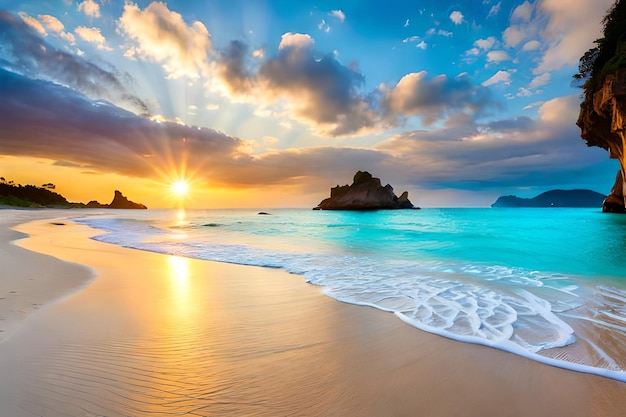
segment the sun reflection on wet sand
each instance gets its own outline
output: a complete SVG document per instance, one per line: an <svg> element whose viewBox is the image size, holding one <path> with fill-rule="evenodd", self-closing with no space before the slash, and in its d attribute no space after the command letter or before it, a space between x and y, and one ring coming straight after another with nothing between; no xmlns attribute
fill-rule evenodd
<svg viewBox="0 0 626 417"><path fill-rule="evenodd" d="M392 316L374 310L338 303L320 295L318 289L283 271L214 263L130 250L88 240L84 235L63 240L63 246L58 246L60 229L44 225L47 235L40 239L41 247L66 260L96 265L100 276L84 291L47 309L46 313L33 318L23 330L0 346L0 371L20 377L12 384L17 402L16 413L3 414L9 406L1 402L0 415L15 417L42 415L49 417L100 415L110 417L135 416L188 416L387 415L484 415L484 402L475 400L477 393L490 392L492 415L506 415L514 403L520 415L585 417L598 414L580 404L593 404L595 396L607 395L611 399L623 398L624 388L619 383L528 363L523 358L414 332ZM441 413L441 404L446 404L448 413ZM76 225L65 229L86 230Z"/></svg>
<svg viewBox="0 0 626 417"><path fill-rule="evenodd" d="M188 294L189 280L190 271L189 270L189 262L187 258L176 256L168 256L167 259L170 269L170 275L172 279L174 290L180 295L185 295L185 298Z"/></svg>
<svg viewBox="0 0 626 417"><path fill-rule="evenodd" d="M192 300L193 294L193 284L190 278L190 270L189 259L177 256L168 256L166 259L167 261L171 287L170 302L170 316L175 318L177 322L174 326L172 330L176 331L176 329L185 328L186 321L195 319L192 315L194 304L196 304L196 300Z"/></svg>

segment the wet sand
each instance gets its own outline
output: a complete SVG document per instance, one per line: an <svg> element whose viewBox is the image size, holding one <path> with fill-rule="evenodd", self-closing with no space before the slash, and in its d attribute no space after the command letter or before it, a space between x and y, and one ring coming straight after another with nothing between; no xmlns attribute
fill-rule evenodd
<svg viewBox="0 0 626 417"><path fill-rule="evenodd" d="M0 416L215 416L501 416L623 416L626 409L626 383L551 367L487 347L460 343L413 329L387 312L340 303L322 295L320 288L306 284L302 277L279 270L217 263L143 252L109 245L88 239L96 231L64 220L65 226L53 225L51 220L39 220L16 228L32 237L19 242L19 246L96 269L98 277L90 281L90 270L46 257L15 247L3 261L2 279L24 280L23 264L39 268L40 275L61 280L80 270L80 282L90 285L56 302L32 311L0 346ZM17 235L2 232L0 252L8 247L5 240ZM59 284L68 294L76 285Z"/></svg>

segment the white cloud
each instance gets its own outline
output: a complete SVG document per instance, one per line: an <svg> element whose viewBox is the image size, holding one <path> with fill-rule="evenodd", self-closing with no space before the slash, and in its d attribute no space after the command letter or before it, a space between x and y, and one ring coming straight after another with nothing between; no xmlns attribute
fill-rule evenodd
<svg viewBox="0 0 626 417"><path fill-rule="evenodd" d="M614 0L598 0L593 2L586 0L544 0L532 3L526 1L515 9L511 15L511 25L504 31L502 36L505 46L514 48L522 44L522 51L543 50L538 60L539 64L532 70L535 75L562 69L563 67L576 65L579 59L593 44L594 40L600 38L602 26L601 21Z"/></svg>
<svg viewBox="0 0 626 417"><path fill-rule="evenodd" d="M315 42L311 36L307 34L295 33L288 32L283 34L279 46L279 50L291 47L297 48L308 49L312 48L314 46Z"/></svg>
<svg viewBox="0 0 626 417"><path fill-rule="evenodd" d="M46 25L50 29L58 34L62 38L66 40L73 45L75 42L75 37L70 33L64 31L64 24L55 17L50 15L38 15L38 19Z"/></svg>
<svg viewBox="0 0 626 417"><path fill-rule="evenodd" d="M567 2L560 0L543 0L538 6L540 10L548 19L545 29L541 33L543 40L550 46L546 51L534 73L558 70L567 65L576 65L579 59L587 50L593 46L593 41L601 36L602 27L601 22L608 9L615 2L611 0L599 0L591 2L586 0L574 0Z"/></svg>
<svg viewBox="0 0 626 417"><path fill-rule="evenodd" d="M74 35L72 33L66 32L61 32L59 35L64 39L70 43L70 44L74 45L76 40Z"/></svg>
<svg viewBox="0 0 626 417"><path fill-rule="evenodd" d="M426 42L422 41L420 43L416 45L416 47L422 49L422 50L426 50L428 46L428 44Z"/></svg>
<svg viewBox="0 0 626 417"><path fill-rule="evenodd" d="M272 145L278 144L280 142L278 138L270 136L264 136L262 139L265 144Z"/></svg>
<svg viewBox="0 0 626 417"><path fill-rule="evenodd" d="M491 51L487 53L487 60L491 62L499 62L509 60L511 59L509 55L506 51Z"/></svg>
<svg viewBox="0 0 626 417"><path fill-rule="evenodd" d="M492 6L487 16L487 20L488 19L493 16L496 16L499 12L501 8L501 2L498 2L496 5Z"/></svg>
<svg viewBox="0 0 626 417"><path fill-rule="evenodd" d="M503 39L506 47L515 47L521 43L525 39L532 35L528 27L524 27L517 25L512 25L506 29L503 33Z"/></svg>
<svg viewBox="0 0 626 417"><path fill-rule="evenodd" d="M64 26L62 22L59 21L56 17L49 15L38 15L38 19L41 21L52 30L58 33L60 33L64 30Z"/></svg>
<svg viewBox="0 0 626 417"><path fill-rule="evenodd" d="M529 85L529 88L536 88L547 84L550 82L551 76L549 72L546 72L534 78Z"/></svg>
<svg viewBox="0 0 626 417"><path fill-rule="evenodd" d="M506 85L510 85L511 83L511 75L508 71L498 71L491 77L487 80L482 83L483 86L487 86L492 85L499 83L502 83Z"/></svg>
<svg viewBox="0 0 626 417"><path fill-rule="evenodd" d="M106 42L106 40L98 28L89 28L81 26L75 29L75 33L82 39L88 42L98 43L102 43Z"/></svg>
<svg viewBox="0 0 626 417"><path fill-rule="evenodd" d="M318 25L318 29L323 31L327 33L330 32L330 27L323 18L320 23Z"/></svg>
<svg viewBox="0 0 626 417"><path fill-rule="evenodd" d="M88 17L97 18L101 18L100 8L99 4L94 1L96 0L86 0L80 3L79 2L77 9L85 13Z"/></svg>
<svg viewBox="0 0 626 417"><path fill-rule="evenodd" d="M528 110L533 108L542 106L545 102L543 101L536 101L538 102L534 102L528 105L523 108L524 110Z"/></svg>
<svg viewBox="0 0 626 417"><path fill-rule="evenodd" d="M479 39L474 42L474 45L479 48L485 50L489 50L494 47L495 44L496 46L497 41L495 37L491 36L485 39Z"/></svg>
<svg viewBox="0 0 626 417"><path fill-rule="evenodd" d="M408 27L410 24L410 20L408 19L406 19L404 26L404 27Z"/></svg>
<svg viewBox="0 0 626 417"><path fill-rule="evenodd" d="M211 36L206 28L201 22L197 21L188 26L180 14L168 9L166 3L152 2L143 11L134 3L126 3L121 17L118 21L119 31L130 40L124 55L132 59L143 58L161 63L169 77L176 78L184 76L196 78L209 71L207 60L212 48Z"/></svg>
<svg viewBox="0 0 626 417"><path fill-rule="evenodd" d="M419 40L419 36L415 35L414 36L408 37L402 40L404 41L401 42L405 43L412 42Z"/></svg>
<svg viewBox="0 0 626 417"><path fill-rule="evenodd" d="M104 50L111 50L111 48L105 45L106 41L105 37L101 34L100 29L96 28L91 28L80 26L75 29L75 32L79 37L87 42L94 43L98 44L98 48Z"/></svg>
<svg viewBox="0 0 626 417"><path fill-rule="evenodd" d="M453 11L450 15L449 17L452 22L456 25L458 25L462 23L464 19L464 15L459 11Z"/></svg>
<svg viewBox="0 0 626 417"><path fill-rule="evenodd" d="M25 23L33 29L43 37L47 37L47 33L44 27L41 22L34 18L23 12L19 12L19 15Z"/></svg>
<svg viewBox="0 0 626 417"><path fill-rule="evenodd" d="M260 48L258 49L257 49L252 52L252 56L255 58L263 58L265 55L265 50L264 48Z"/></svg>
<svg viewBox="0 0 626 417"><path fill-rule="evenodd" d="M445 37L451 37L453 36L453 32L444 30L442 29L431 28L426 31L426 36L432 36L437 35Z"/></svg>
<svg viewBox="0 0 626 417"><path fill-rule="evenodd" d="M511 16L511 21L517 20L525 22L529 22L532 16L533 6L527 1L515 8Z"/></svg>
<svg viewBox="0 0 626 417"><path fill-rule="evenodd" d="M522 48L523 51L529 51L536 50L540 48L541 44L539 41L535 40L531 40L531 41L526 42Z"/></svg>
<svg viewBox="0 0 626 417"><path fill-rule="evenodd" d="M341 10L333 10L327 14L329 14L329 16L332 16L338 19L342 22L344 22L346 17L343 11Z"/></svg>

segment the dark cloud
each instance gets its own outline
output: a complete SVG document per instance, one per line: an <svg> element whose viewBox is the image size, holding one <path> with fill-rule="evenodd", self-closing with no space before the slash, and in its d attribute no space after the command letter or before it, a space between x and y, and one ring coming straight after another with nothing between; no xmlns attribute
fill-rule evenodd
<svg viewBox="0 0 626 417"><path fill-rule="evenodd" d="M299 119L312 123L328 134L335 136L352 134L374 126L377 117L374 111L365 101L361 89L365 77L355 68L342 65L331 55L318 56L314 50L312 40L308 35L294 34L285 34L277 55L265 61L258 70L259 83L264 87L263 93L273 96L277 100L281 98L287 98L295 116Z"/></svg>
<svg viewBox="0 0 626 417"><path fill-rule="evenodd" d="M607 159L607 152L590 150L579 137L579 132L575 124L579 100L574 96L555 99L543 105L539 112L541 117L535 121L524 117L495 121L483 124L475 122L468 117L458 124L428 131L411 131L394 137L379 147L381 151L396 152L398 165L404 167L413 184L429 188L450 188L474 190L504 189L508 187L543 187L552 188L580 184L585 180L593 187L597 184L609 184L616 168Z"/></svg>
<svg viewBox="0 0 626 417"><path fill-rule="evenodd" d="M246 60L248 56L249 48L246 44L240 41L231 41L227 47L219 53L218 64L218 74L229 88L230 92L236 94L249 92L251 88L251 83L254 82L253 75L246 67Z"/></svg>
<svg viewBox="0 0 626 417"><path fill-rule="evenodd" d="M531 131L537 126L534 120L528 117L524 116L520 116L512 119L501 120L490 122L484 125L486 128L502 132L511 130L514 131Z"/></svg>
<svg viewBox="0 0 626 417"><path fill-rule="evenodd" d="M45 41L30 27L18 17L8 12L0 11L0 55L4 58L0 59L0 66L6 69L17 71L28 77L45 79L69 86L78 90L92 98L100 98L115 101L143 114L149 114L149 109L145 103L130 92L121 80L131 78L129 74L124 73L114 70L106 70L75 55L57 49Z"/></svg>
<svg viewBox="0 0 626 417"><path fill-rule="evenodd" d="M138 116L102 100L92 100L69 88L43 80L33 80L15 73L0 69L0 129L0 151L4 154L43 157L59 161L63 164L78 164L86 168L132 176L154 176L155 171L163 171L179 166L184 160L191 168L200 169L206 165L223 170L236 153L242 141L211 129L192 127L170 122L158 123L142 116Z"/></svg>
<svg viewBox="0 0 626 417"><path fill-rule="evenodd" d="M398 117L419 116L425 125L430 125L438 121L443 120L457 113L465 113L476 117L484 115L487 110L500 107L499 102L493 98L489 89L480 85L474 85L467 75L449 78L443 74L429 79L425 71L405 75L393 88L382 91L383 95L380 101L381 110L391 117Z"/></svg>
<svg viewBox="0 0 626 417"><path fill-rule="evenodd" d="M309 186L313 184L325 184L322 189L326 189L327 185L338 180L343 182L351 179L356 171L370 169L378 172L389 156L385 153L373 150L349 148L318 147L299 150L289 149L254 157L240 158L238 162L234 162L237 166L224 175L229 177L229 182L252 185L267 184L283 185L294 184L301 185L305 183Z"/></svg>
<svg viewBox="0 0 626 417"><path fill-rule="evenodd" d="M43 80L33 80L18 74L0 69L0 133L0 154L39 157L55 160L55 165L77 167L92 171L111 172L129 176L154 178L159 173L171 174L183 165L198 178L208 180L211 184L233 187L259 187L271 185L317 186L324 190L337 178L347 182L358 169L376 169L384 165L387 154L373 150L342 148L314 148L302 150L287 150L255 156L241 152L244 144L241 140L211 129L194 127L170 122L158 122L139 116L101 100L92 100L66 87Z"/></svg>
<svg viewBox="0 0 626 417"><path fill-rule="evenodd" d="M69 161L61 160L57 160L51 165L57 166L68 167L79 168L83 168L84 166L85 165Z"/></svg>
<svg viewBox="0 0 626 417"><path fill-rule="evenodd" d="M383 86L368 92L362 91L366 80L356 64L344 65L337 60L334 54L322 54L315 50L315 42L308 34L286 33L282 37L277 53L261 62L258 67L249 63L249 46L242 41L233 41L217 54L217 75L232 97L267 105L280 103L293 118L312 126L317 133L330 136L343 136L378 132L385 128L398 126L407 118L415 116L420 117L425 125L454 118L460 115L468 115L474 119L487 115L489 110L502 107L499 101L493 98L489 88L474 84L466 74L451 79L444 75L429 78L425 72L407 74L394 86Z"/></svg>

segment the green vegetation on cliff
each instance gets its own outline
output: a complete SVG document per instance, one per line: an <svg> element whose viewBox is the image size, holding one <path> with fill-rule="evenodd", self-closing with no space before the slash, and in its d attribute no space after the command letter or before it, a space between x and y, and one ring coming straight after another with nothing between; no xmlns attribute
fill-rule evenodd
<svg viewBox="0 0 626 417"><path fill-rule="evenodd" d="M54 185L49 183L39 187L32 185L28 185L14 184L13 181L7 181L0 176L0 205L4 205L20 207L81 207L85 205L78 203L69 203L64 196L50 190L55 188Z"/></svg>
<svg viewBox="0 0 626 417"><path fill-rule="evenodd" d="M6 206L32 208L96 208L119 209L148 209L145 205L128 200L120 191L115 190L113 201L109 204L102 204L94 200L89 202L88 204L68 202L66 198L59 194L50 190L56 189L53 183L44 184L40 187L32 185L26 185L16 184L12 181L7 181L4 177L0 177L0 206Z"/></svg>
<svg viewBox="0 0 626 417"><path fill-rule="evenodd" d="M579 65L579 73L573 76L578 80L586 80L584 86L586 96L590 98L589 92L593 93L603 81L605 76L614 73L618 70L626 67L626 0L617 0L609 10L602 22L604 26L603 37L595 41L596 47L590 49L580 58Z"/></svg>

